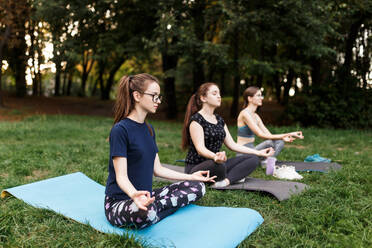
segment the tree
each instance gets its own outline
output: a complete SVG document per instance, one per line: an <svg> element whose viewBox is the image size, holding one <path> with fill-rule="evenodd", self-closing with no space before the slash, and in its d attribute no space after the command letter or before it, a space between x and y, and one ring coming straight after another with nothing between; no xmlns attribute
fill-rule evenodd
<svg viewBox="0 0 372 248"><path fill-rule="evenodd" d="M0 20L2 32L4 32L4 36L0 37L0 61L3 61L4 49L8 50L8 55L7 59L16 79L16 95L20 97L24 96L26 93L26 85L25 76L27 56L26 55L26 50L27 46L25 41L26 29L26 23L30 14L30 3L26 0L21 0L17 1L13 0L0 0Z"/></svg>

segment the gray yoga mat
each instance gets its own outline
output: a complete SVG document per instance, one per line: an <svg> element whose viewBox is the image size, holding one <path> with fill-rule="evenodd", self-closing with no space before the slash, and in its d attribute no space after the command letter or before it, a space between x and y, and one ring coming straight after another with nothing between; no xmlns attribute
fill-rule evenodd
<svg viewBox="0 0 372 248"><path fill-rule="evenodd" d="M302 183L286 181L272 180L267 180L256 178L247 177L244 183L239 183L227 186L227 187L220 188L217 190L239 190L256 191L260 191L270 193L280 201L288 199L293 195L299 194L304 190L310 186ZM163 166L176 171L180 172L184 172L184 167L166 164L162 164ZM169 180L155 177L155 180L166 181L173 181Z"/></svg>
<svg viewBox="0 0 372 248"><path fill-rule="evenodd" d="M294 166L296 171L308 171L327 172L333 170L339 170L343 167L340 164L332 162L333 163L317 162L302 162L284 161L276 161L276 165L281 166L281 165Z"/></svg>

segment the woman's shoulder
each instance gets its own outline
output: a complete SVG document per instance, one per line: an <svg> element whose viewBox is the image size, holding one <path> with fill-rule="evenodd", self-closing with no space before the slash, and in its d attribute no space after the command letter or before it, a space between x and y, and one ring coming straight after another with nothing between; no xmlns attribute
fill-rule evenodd
<svg viewBox="0 0 372 248"><path fill-rule="evenodd" d="M111 129L111 132L125 132L127 128L127 122L126 124L124 120L122 120L118 122L113 125Z"/></svg>
<svg viewBox="0 0 372 248"><path fill-rule="evenodd" d="M191 116L190 119L190 124L191 122L191 121L195 121L199 123L202 123L204 119L200 113L197 112Z"/></svg>
<svg viewBox="0 0 372 248"><path fill-rule="evenodd" d="M240 112L239 116L240 116L245 119L249 120L252 119L250 120L254 119L253 120L257 119L258 116L257 113L252 113L245 109L244 109Z"/></svg>

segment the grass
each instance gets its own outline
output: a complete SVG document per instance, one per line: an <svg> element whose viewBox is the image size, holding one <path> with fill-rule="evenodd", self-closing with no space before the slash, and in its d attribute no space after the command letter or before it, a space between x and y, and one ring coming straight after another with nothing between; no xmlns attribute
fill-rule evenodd
<svg viewBox="0 0 372 248"><path fill-rule="evenodd" d="M241 243L240 247L372 247L372 131L320 129L309 128L303 130L305 139L286 146L279 158L283 160L303 160L307 155L317 153L343 164L343 170L324 174L320 173L301 173L305 178L301 181L311 186L309 190L284 202L279 202L271 196L263 193L238 191L227 191L223 192L209 189L205 197L197 204L205 206L247 207L257 210L266 220L254 233ZM81 171L99 183L106 184L109 143L106 141L112 124L112 119L75 116L47 116L43 115L30 117L20 122L0 122L0 190L77 171ZM139 247L144 245L129 237L99 233L88 226L80 224L48 210L36 209L13 197L0 200L0 247ZM180 150L181 124L157 121L150 121L155 128L161 162L174 164L174 160L185 157L186 152ZM258 169L251 176L270 179L262 169ZM293 127L273 128L273 132L294 131ZM235 127L230 127L231 132L234 138L236 134ZM154 188L165 184L155 182ZM229 157L234 156L233 152L227 151Z"/></svg>

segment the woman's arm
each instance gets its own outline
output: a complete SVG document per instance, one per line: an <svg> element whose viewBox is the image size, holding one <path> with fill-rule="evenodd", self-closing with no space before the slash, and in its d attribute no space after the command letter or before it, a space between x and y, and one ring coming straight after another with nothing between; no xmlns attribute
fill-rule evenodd
<svg viewBox="0 0 372 248"><path fill-rule="evenodd" d="M127 170L127 159L124 157L114 157L113 160L114 168L116 176L116 181L121 190L125 192L135 203L138 207L139 208L143 210L147 210L146 206L147 206L152 203L155 199L154 197L151 197L150 192L146 191L140 191L136 190L132 183L130 181L128 177Z"/></svg>
<svg viewBox="0 0 372 248"><path fill-rule="evenodd" d="M249 154L253 154L258 156L267 157L271 156L274 154L274 150L271 148L269 148L261 150L257 150L241 145L237 144L233 139L228 129L226 123L224 127L224 128L226 135L224 142L224 143L230 150L241 153Z"/></svg>
<svg viewBox="0 0 372 248"><path fill-rule="evenodd" d="M209 171L201 171L191 174L187 174L178 172L167 168L161 165L160 160L158 155L157 153L155 158L154 165L154 175L160 177L173 180L186 180L201 181L206 182L211 181L209 182L214 182L214 180L213 179L217 176L211 177L209 177Z"/></svg>
<svg viewBox="0 0 372 248"><path fill-rule="evenodd" d="M289 134L278 134L274 135L270 133L270 132L263 123L260 117L257 114L257 122L255 121L253 116L246 112L244 112L243 115L243 120L245 123L252 131L255 134L259 137L264 139L268 139L277 140L285 138Z"/></svg>

